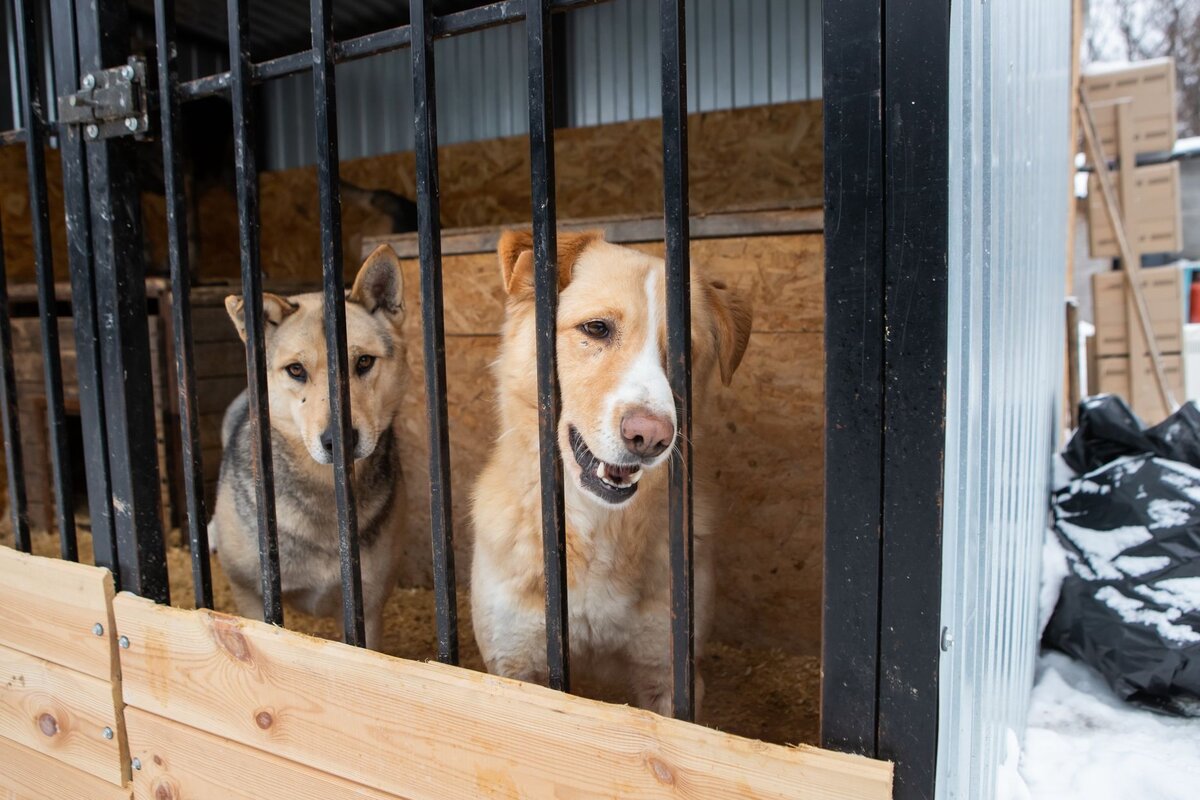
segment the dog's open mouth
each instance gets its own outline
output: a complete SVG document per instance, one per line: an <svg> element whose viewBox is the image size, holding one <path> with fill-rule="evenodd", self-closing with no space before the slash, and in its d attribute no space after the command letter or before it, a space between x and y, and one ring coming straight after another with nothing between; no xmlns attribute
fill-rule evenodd
<svg viewBox="0 0 1200 800"><path fill-rule="evenodd" d="M581 482L584 487L603 500L613 504L620 504L632 497L642 476L642 468L640 464L625 465L609 464L597 458L587 446L578 430L572 426L569 430L569 441L575 460L581 469Z"/></svg>

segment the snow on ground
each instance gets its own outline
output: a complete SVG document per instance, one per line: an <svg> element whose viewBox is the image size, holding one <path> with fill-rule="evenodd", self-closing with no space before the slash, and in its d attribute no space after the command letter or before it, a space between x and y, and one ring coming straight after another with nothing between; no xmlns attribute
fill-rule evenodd
<svg viewBox="0 0 1200 800"><path fill-rule="evenodd" d="M1009 783L1009 797L1029 796L1034 800L1196 800L1200 795L1200 719L1182 719L1160 715L1123 702L1112 692L1097 672L1059 652L1046 652L1039 659L1020 767L1028 796Z"/></svg>

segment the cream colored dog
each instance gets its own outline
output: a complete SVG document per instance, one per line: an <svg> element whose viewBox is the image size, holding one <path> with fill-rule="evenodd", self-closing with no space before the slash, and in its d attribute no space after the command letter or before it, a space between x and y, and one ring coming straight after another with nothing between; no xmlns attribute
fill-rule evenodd
<svg viewBox="0 0 1200 800"><path fill-rule="evenodd" d="M557 354L562 403L557 442L564 461L570 648L573 669L624 682L640 707L670 714L671 685L666 462L676 441L675 405L665 370L665 276L663 259L605 242L598 234L560 234ZM538 683L547 680L543 563L540 518L538 420L532 242L530 233L509 231L498 243L501 272L508 299L499 357L494 366L500 432L473 494L474 551L471 593L475 636L490 672ZM728 385L748 343L751 316L744 302L719 282L692 277L693 381L699 397L714 366ZM713 589L711 493L696 480L694 491L695 654L701 655L711 618ZM697 674L697 707L704 685Z"/></svg>

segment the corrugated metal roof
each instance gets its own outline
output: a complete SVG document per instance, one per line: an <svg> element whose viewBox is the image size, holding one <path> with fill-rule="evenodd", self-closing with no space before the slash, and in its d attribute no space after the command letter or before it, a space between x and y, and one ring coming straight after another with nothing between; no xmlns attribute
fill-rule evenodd
<svg viewBox="0 0 1200 800"><path fill-rule="evenodd" d="M305 49L310 45L309 0L250 0L249 7L252 58L261 60ZM348 38L408 23L408 0L333 0L335 35L339 38ZM181 37L195 37L221 45L228 41L226 3L215 0L176 0L176 21ZM441 14L486 4L486 0L433 0L434 13ZM130 0L133 11L152 19L154 0Z"/></svg>

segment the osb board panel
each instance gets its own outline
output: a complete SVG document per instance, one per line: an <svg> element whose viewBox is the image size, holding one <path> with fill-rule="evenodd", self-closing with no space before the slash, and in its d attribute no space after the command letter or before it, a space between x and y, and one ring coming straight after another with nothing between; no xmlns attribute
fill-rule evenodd
<svg viewBox="0 0 1200 800"><path fill-rule="evenodd" d="M723 516L718 522L718 593L713 637L734 644L776 647L797 654L817 653L820 637L823 468L823 238L818 234L711 240L692 242L693 262L747 294L755 305L754 329L742 364L728 389L715 382L708 389L709 402L696 405L696 462L721 491ZM468 583L472 532L468 515L470 491L495 438L494 387L489 366L496 356L504 302L495 255L479 254L444 258L446 352L454 530L459 582ZM405 259L406 337L410 374L399 420L409 510L400 585L432 585L429 543L428 456L418 264ZM660 254L661 243L636 246Z"/></svg>
<svg viewBox="0 0 1200 800"><path fill-rule="evenodd" d="M130 800L132 793L128 786L118 787L44 754L0 737L0 796L13 800Z"/></svg>
<svg viewBox="0 0 1200 800"><path fill-rule="evenodd" d="M36 275L26 165L26 149L24 144L0 147L0 227L3 233L3 253L9 284L33 280ZM65 278L68 274L61 166L57 150L46 149L46 176L48 204L50 212L52 249L56 277Z"/></svg>
<svg viewBox="0 0 1200 800"><path fill-rule="evenodd" d="M110 605L113 594L112 575L107 569L28 555L6 547L0 548L0 643L105 681L112 681L116 673L116 652ZM99 637L92 631L97 622L104 627Z"/></svg>
<svg viewBox="0 0 1200 800"><path fill-rule="evenodd" d="M126 763L122 755L123 736L112 683L49 662L0 645L0 736L63 762L120 787L127 777ZM113 732L112 738L105 738L103 732L107 728Z"/></svg>
<svg viewBox="0 0 1200 800"><path fill-rule="evenodd" d="M628 707L596 702L531 685L440 664L411 662L213 612L172 609L123 592L114 602L119 631L131 641L121 652L125 699L130 706L383 791L413 798L542 797L736 798L890 798L890 764L806 747L790 748L744 739Z"/></svg>
<svg viewBox="0 0 1200 800"><path fill-rule="evenodd" d="M689 200L693 214L820 205L822 194L822 106L818 100L692 115L689 119ZM558 130L555 135L557 214L563 220L625 216L652 216L662 213L661 125L658 120L643 120L612 125ZM517 223L530 219L529 138L520 136L451 145L439 149L439 176L442 225L445 229ZM263 173L260 180L262 266L271 278L318 278L320 274L319 215L315 168ZM232 195L217 189L198 198L199 273L206 278L237 275L239 266L236 207ZM388 190L412 199L415 195L414 153L406 152L343 162L341 177L364 188ZM343 250L348 271L354 271L363 237L389 233L388 223L375 212L348 204L343 209ZM158 226L147 226L151 253L163 250ZM161 198L145 198L146 213L161 218Z"/></svg>
<svg viewBox="0 0 1200 800"><path fill-rule="evenodd" d="M399 796L378 791L276 756L134 708L127 708L126 713L131 757L138 757L143 768L133 773L134 797L143 800L259 800L271 797L301 800L403 800Z"/></svg>

